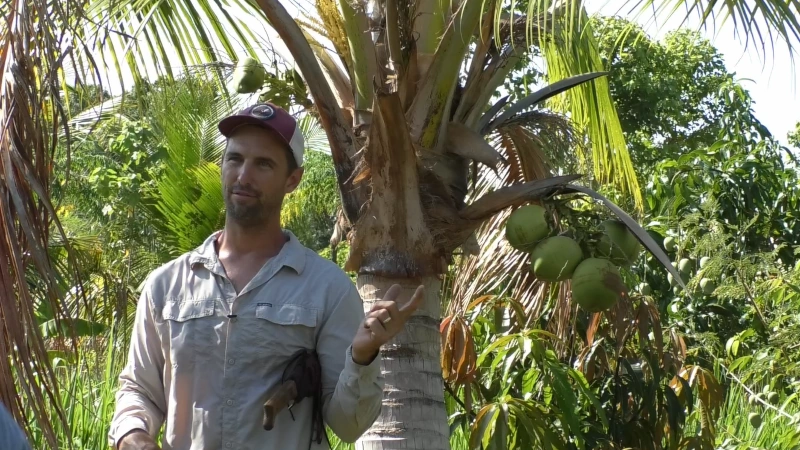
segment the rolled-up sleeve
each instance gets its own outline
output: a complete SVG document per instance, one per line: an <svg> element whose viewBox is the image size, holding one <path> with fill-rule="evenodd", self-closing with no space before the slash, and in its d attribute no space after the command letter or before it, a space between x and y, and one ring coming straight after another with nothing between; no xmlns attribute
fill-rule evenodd
<svg viewBox="0 0 800 450"><path fill-rule="evenodd" d="M359 365L353 361L351 351L352 340L365 315L361 298L355 286L351 282L346 291L322 326L317 338L317 350L323 372L324 417L327 424L336 435L345 442L355 442L374 422L380 413L382 401L384 381L381 372L381 358L379 354L369 365Z"/></svg>
<svg viewBox="0 0 800 450"><path fill-rule="evenodd" d="M121 437L135 429L141 429L148 432L155 440L163 423L166 409L163 381L164 358L159 336L156 329L150 295L150 286L147 282L137 305L127 363L119 376L119 388L116 394L116 405L108 436L108 444L116 449Z"/></svg>

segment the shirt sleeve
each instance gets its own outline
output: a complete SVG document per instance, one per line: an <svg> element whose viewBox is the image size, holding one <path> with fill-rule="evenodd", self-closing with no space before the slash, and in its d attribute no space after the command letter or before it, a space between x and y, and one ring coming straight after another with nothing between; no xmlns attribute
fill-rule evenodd
<svg viewBox="0 0 800 450"><path fill-rule="evenodd" d="M116 394L116 405L108 436L109 445L116 449L119 439L132 430L139 429L146 431L155 439L163 423L166 407L162 377L164 364L164 359L149 297L149 283L146 283L137 305L127 363L119 376L119 388Z"/></svg>
<svg viewBox="0 0 800 450"><path fill-rule="evenodd" d="M351 443L356 441L376 420L381 410L384 382L381 370L381 356L379 355L368 365L361 365L354 362L351 353L351 344L357 330L365 316L362 300L355 286L350 282L347 290L321 328L317 340L317 349L323 374L323 414L326 423L341 440Z"/></svg>
<svg viewBox="0 0 800 450"><path fill-rule="evenodd" d="M30 450L30 446L22 430L7 410L3 403L0 401L0 448L10 450Z"/></svg>

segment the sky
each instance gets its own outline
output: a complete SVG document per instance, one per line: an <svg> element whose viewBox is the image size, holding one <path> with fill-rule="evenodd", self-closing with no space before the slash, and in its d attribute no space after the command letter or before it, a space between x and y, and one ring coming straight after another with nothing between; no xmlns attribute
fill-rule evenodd
<svg viewBox="0 0 800 450"><path fill-rule="evenodd" d="M800 59L792 63L785 43L777 42L773 50L767 45L766 54L751 42L746 48L743 37L736 36L732 20L719 25L720 17L716 30L699 28L696 18L688 20L685 28L697 30L715 46L723 56L728 70L736 75L743 87L749 91L754 102L753 108L756 116L782 144L788 145L787 134L795 129L795 125L800 119ZM636 17L636 20L652 38L659 39L679 26L685 14L676 12L676 16L665 23L654 23L652 14ZM619 0L588 0L585 4L589 14L617 15L633 19L635 13L629 14L628 9L620 9L626 2ZM795 44L800 48L800 41Z"/></svg>

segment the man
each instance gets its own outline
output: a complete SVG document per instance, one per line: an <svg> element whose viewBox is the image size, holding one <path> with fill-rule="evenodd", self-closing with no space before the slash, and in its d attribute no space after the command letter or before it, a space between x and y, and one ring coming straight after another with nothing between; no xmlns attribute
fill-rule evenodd
<svg viewBox="0 0 800 450"><path fill-rule="evenodd" d="M109 434L109 444L120 450L159 450L155 440L164 424L162 448L178 450L295 450L312 448L312 402L309 398L278 414L273 430L262 428L263 405L272 389L281 384L282 373L297 350L316 349L321 365L324 421L343 441L354 442L371 426L381 409L383 379L380 372L379 347L397 334L422 300L422 287L407 301L396 299L400 286L393 286L365 317L359 293L349 278L336 265L302 246L293 234L280 228L280 209L285 196L301 183L304 142L294 117L272 103L260 103L222 120L217 127L227 139L222 165L222 186L226 207L225 228L213 234L198 248L160 267L147 278L137 309L127 365L121 374L116 409Z"/></svg>

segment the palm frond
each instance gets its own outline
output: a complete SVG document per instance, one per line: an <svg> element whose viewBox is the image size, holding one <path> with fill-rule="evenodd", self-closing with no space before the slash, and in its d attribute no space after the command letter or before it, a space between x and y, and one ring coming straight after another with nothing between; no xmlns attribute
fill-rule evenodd
<svg viewBox="0 0 800 450"><path fill-rule="evenodd" d="M232 112L230 103L225 96L220 96L214 84L202 77L189 77L167 84L151 97L152 106L151 115L158 127L166 148L165 173L157 180L154 188L148 190L147 210L157 227L167 247L165 258L176 257L197 247L213 232L221 228L224 220L224 203L222 194L219 163L224 149L224 142L216 130L216 125L223 117Z"/></svg>
<svg viewBox="0 0 800 450"><path fill-rule="evenodd" d="M95 49L93 56L114 68L121 83L125 83L128 74L123 71L123 64L135 83L156 76L175 77L189 67L213 63L235 61L242 52L257 58L273 54L270 50L252 44L265 41L251 31L245 22L230 13L234 11L249 15L263 16L260 10L250 2L242 0L234 0L225 6L208 0L165 2L154 0L136 0L128 3L110 0L91 1L87 11L90 27L85 34ZM222 71L214 70L222 82Z"/></svg>
<svg viewBox="0 0 800 450"><path fill-rule="evenodd" d="M710 23L721 28L730 18L734 26L734 36L744 36L746 49L755 44L760 54L766 55L768 45L774 54L775 43L781 42L786 45L792 59L800 41L800 3L795 1L773 0L758 0L754 2L736 1L721 2L710 0L664 0L659 2L652 0L638 0L631 5L631 11L638 8L638 12L633 20L641 20L646 14L664 23L676 16L681 17L681 26L685 26L692 18L696 18L699 26L708 27Z"/></svg>
<svg viewBox="0 0 800 450"><path fill-rule="evenodd" d="M308 150L324 153L330 156L331 152L325 131L317 119L310 115L305 115L299 119L299 126L304 137L306 148Z"/></svg>
<svg viewBox="0 0 800 450"><path fill-rule="evenodd" d="M63 302L65 293L47 249L51 234L65 235L50 199L49 187L52 174L53 152L58 140L58 131L66 126L68 115L60 96L65 73L60 69L65 60L83 47L75 24L83 18L83 2L17 1L5 2L4 19L0 26L0 154L0 255L0 315L4 330L0 338L0 351L4 356L0 364L0 398L16 418L28 428L34 424L41 429L50 448L59 448L54 431L55 424L68 427L58 388L36 318L36 304L46 304L57 320L65 320L68 315ZM73 251L67 247L68 268L64 271L74 280L81 280ZM38 285L30 283L32 272ZM56 417L50 417L47 411L55 411Z"/></svg>
<svg viewBox="0 0 800 450"><path fill-rule="evenodd" d="M449 307L452 312L463 312L469 303L478 296L488 294L511 297L523 304L531 318L540 315L547 303L547 286L537 281L528 267L530 262L527 255L512 248L506 240L503 232L505 223L511 211L507 210L494 216L479 227L476 232L480 254L470 258L462 257L455 263L452 300ZM476 199L502 186L547 178L550 174L550 169L540 148L530 146L524 149L518 149L507 133L521 132L519 127L510 127L493 142L498 150L510 163L495 175L487 170L483 170L469 196Z"/></svg>
<svg viewBox="0 0 800 450"><path fill-rule="evenodd" d="M616 111L611 99L608 81L605 77L600 77L589 83L585 83L568 90L565 95L552 98L550 102L555 111L569 113L574 125L586 133L592 152L595 178L602 183L613 183L633 199L634 206L641 211L643 207L642 195ZM566 24L556 28L558 35L556 39L550 39L543 35L539 37L547 64L547 76L551 83L574 75L604 70L591 29L591 25L585 10L582 6L570 4L562 13L561 20L566 20ZM543 7L537 2L531 2L530 8Z"/></svg>

